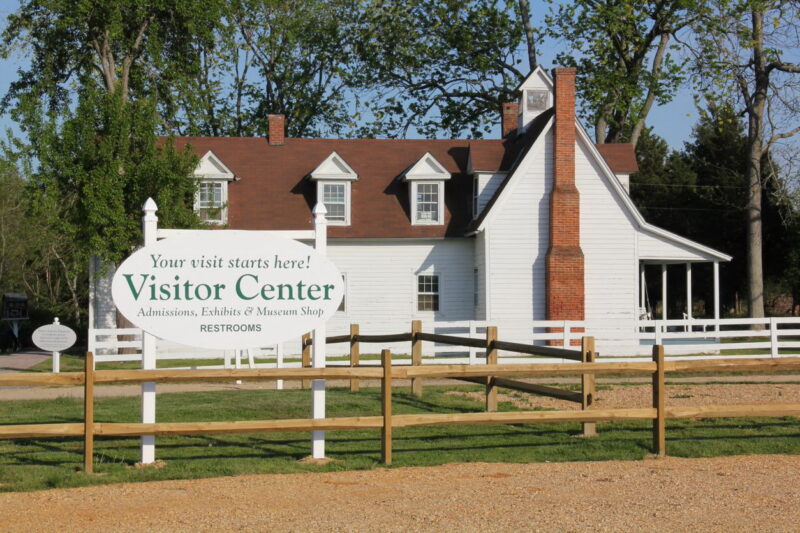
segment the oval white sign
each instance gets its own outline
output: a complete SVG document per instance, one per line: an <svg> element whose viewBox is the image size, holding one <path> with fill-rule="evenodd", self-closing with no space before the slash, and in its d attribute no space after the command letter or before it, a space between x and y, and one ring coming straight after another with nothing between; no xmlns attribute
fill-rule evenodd
<svg viewBox="0 0 800 533"><path fill-rule="evenodd" d="M76 340L76 333L68 327L58 324L52 324L38 327L32 334L32 343L42 350L52 352L60 352L69 348L75 344Z"/></svg>
<svg viewBox="0 0 800 533"><path fill-rule="evenodd" d="M171 237L136 251L118 267L112 282L112 297L119 311L135 325L158 337L191 346L227 349L238 349L262 347L298 337L328 320L338 307L343 295L342 275L330 260L300 242L266 234L231 230L209 230L202 236Z"/></svg>

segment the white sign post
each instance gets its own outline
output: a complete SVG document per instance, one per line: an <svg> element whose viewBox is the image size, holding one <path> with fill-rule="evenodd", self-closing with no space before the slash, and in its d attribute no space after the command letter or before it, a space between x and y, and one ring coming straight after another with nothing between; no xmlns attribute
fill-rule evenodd
<svg viewBox="0 0 800 533"><path fill-rule="evenodd" d="M142 367L147 370L156 368L155 337L162 338L186 345L234 350L236 368L240 367L242 352L248 349L248 358L252 358L252 349L281 343L314 330L313 368L325 368L325 322L336 312L344 292L341 273L326 256L326 209L319 203L314 210L314 231L275 232L226 230L159 230L157 226L156 206L151 198L143 206L144 247L136 251L117 268L112 283L112 296L116 306L125 317L143 330ZM155 423L155 383L142 383L142 423ZM315 380L312 389L312 413L314 418L325 418L325 380ZM142 463L152 463L155 459L154 436L142 436ZM324 433L316 431L312 437L312 457L324 458ZM314 239L315 249L294 239Z"/></svg>
<svg viewBox="0 0 800 533"><path fill-rule="evenodd" d="M61 325L57 316L52 324L43 326L36 329L32 335L32 341L39 349L52 352L52 369L53 373L60 373L60 353L74 345L77 338L75 332L68 327Z"/></svg>

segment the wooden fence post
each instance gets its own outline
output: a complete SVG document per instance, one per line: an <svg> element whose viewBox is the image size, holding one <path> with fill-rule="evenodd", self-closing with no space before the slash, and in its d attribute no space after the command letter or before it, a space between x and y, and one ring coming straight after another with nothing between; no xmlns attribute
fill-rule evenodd
<svg viewBox="0 0 800 533"><path fill-rule="evenodd" d="M582 410L587 410L593 405L596 394L596 390L595 375L590 373L582 373L581 379ZM585 336L581 338L582 348L582 364L585 365L594 363L596 358L595 345L595 338L590 336ZM583 422L583 437L593 437L597 435L596 426L596 422Z"/></svg>
<svg viewBox="0 0 800 533"><path fill-rule="evenodd" d="M303 368L311 368L311 332L302 335L302 355L301 364ZM311 381L304 378L301 382L301 387L304 389L308 389L311 385Z"/></svg>
<svg viewBox="0 0 800 533"><path fill-rule="evenodd" d="M486 365L496 365L498 361L497 350L493 344L497 339L497 327L493 326L486 326ZM492 376L487 376L486 381L486 412L495 412L497 409L497 394L495 378Z"/></svg>
<svg viewBox="0 0 800 533"><path fill-rule="evenodd" d="M94 356L92 352L87 352L85 361L84 382L84 467L85 473L93 473L93 443L94 431L93 408L94 380Z"/></svg>
<svg viewBox="0 0 800 533"><path fill-rule="evenodd" d="M422 329L422 322L419 320L413 320L411 324L411 333L412 337L411 342L411 362L412 366L420 366L422 363L422 341L417 338L417 333L420 333ZM422 397L423 393L422 386L422 378L412 378L411 385L412 394L417 397Z"/></svg>
<svg viewBox="0 0 800 533"><path fill-rule="evenodd" d="M382 451L381 456L383 464L387 465L391 465L392 459L392 359L390 350L384 349L381 354L381 360L383 368L382 393L382 414L383 418L382 439Z"/></svg>
<svg viewBox="0 0 800 533"><path fill-rule="evenodd" d="M350 324L350 367L355 367L359 365L360 361L360 344L358 340L359 330L359 324ZM351 378L350 383L350 392L359 392L360 388L360 380L357 378Z"/></svg>
<svg viewBox="0 0 800 533"><path fill-rule="evenodd" d="M665 395L666 397L665 382L665 354L663 345L653 345L653 361L657 364L657 369L652 378L653 406L657 412L656 418L653 421L653 453L660 457L666 457L666 440L665 436L666 428Z"/></svg>

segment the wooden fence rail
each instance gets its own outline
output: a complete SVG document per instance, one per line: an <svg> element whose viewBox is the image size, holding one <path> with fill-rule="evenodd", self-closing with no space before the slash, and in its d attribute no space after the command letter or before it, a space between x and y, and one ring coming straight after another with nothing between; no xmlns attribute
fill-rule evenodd
<svg viewBox="0 0 800 533"><path fill-rule="evenodd" d="M84 423L0 425L0 439L84 436L84 470L92 472L94 440L96 436L189 435L201 434L373 429L382 430L381 455L384 463L390 464L392 459L392 428L473 424L526 424L552 422L581 422L588 424L605 421L634 420L653 420L653 451L661 456L666 454L666 420L675 418L754 417L800 416L800 404L751 404L747 405L666 407L665 375L672 372L721 371L790 371L800 369L800 358L665 362L663 346L654 346L652 363L605 363L507 364L426 366L392 366L390 350L382 350L382 367L355 367L282 369L164 370L93 370L93 354L87 353L85 371L81 373L0 375L0 385L85 385ZM94 385L101 383L210 381L239 379L260 380L295 379L380 379L382 384L381 415L311 419L133 424L94 422ZM528 377L560 375L611 374L650 374L653 378L653 404L651 408L619 409L587 409L576 411L491 412L397 415L392 414L392 383L396 378L493 378L492 386L501 386L505 376Z"/></svg>

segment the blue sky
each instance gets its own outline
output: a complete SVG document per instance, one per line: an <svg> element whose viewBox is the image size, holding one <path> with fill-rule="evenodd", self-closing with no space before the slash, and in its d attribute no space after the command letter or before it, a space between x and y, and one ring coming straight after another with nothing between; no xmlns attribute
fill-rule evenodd
<svg viewBox="0 0 800 533"><path fill-rule="evenodd" d="M648 125L653 127L656 134L665 139L673 149L682 148L683 142L689 139L692 127L698 116L690 93L686 88L678 93L673 101L663 106L654 106L648 118ZM10 83L16 77L18 68L27 64L25 58L18 54L8 59L0 59L0 94L4 95L7 91ZM564 43L547 42L545 47L540 50L540 64L548 69L553 66L553 59ZM0 20L5 21L6 17L18 7L18 0L0 0ZM8 115L0 115L0 137L5 137L6 128L10 128L16 133L20 133L17 126ZM496 133L499 137L499 125ZM500 119L498 110L498 125Z"/></svg>

